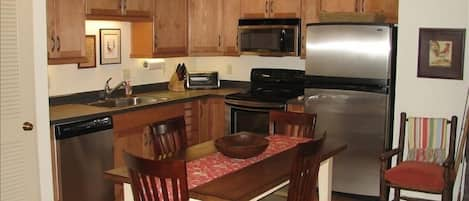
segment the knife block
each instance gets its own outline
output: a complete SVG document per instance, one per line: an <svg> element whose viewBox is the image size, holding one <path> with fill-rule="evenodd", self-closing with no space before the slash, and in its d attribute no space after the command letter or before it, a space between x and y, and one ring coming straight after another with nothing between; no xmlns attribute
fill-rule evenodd
<svg viewBox="0 0 469 201"><path fill-rule="evenodd" d="M168 85L168 89L171 91L177 92L181 92L185 91L184 82L184 80L179 80L177 74L178 73L173 73L170 80Z"/></svg>

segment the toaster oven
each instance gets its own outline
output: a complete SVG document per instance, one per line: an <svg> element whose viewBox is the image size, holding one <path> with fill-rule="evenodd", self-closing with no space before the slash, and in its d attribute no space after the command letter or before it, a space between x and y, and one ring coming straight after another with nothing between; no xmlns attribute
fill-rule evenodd
<svg viewBox="0 0 469 201"><path fill-rule="evenodd" d="M192 89L204 89L219 88L220 86L220 82L218 74L218 72L214 71L210 72L189 72L187 76L187 80L186 84L187 88Z"/></svg>

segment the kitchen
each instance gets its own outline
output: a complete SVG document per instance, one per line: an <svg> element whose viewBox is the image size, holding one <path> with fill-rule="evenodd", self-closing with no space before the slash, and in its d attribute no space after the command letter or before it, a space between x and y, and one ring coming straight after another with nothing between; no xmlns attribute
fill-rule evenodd
<svg viewBox="0 0 469 201"><path fill-rule="evenodd" d="M396 92L396 112L405 111L421 114L429 114L449 116L454 113L461 119L465 91L467 87L467 71L464 72L466 81L441 80L416 78L416 53L417 29L422 26L443 27L467 27L467 6L465 1L452 1L443 3L439 2L414 1L412 2L400 2L399 15L400 38L398 46L398 69ZM132 68L130 75L133 85L167 81L177 63L185 62L188 67L198 70L216 70L220 71L222 79L248 81L250 68L267 66L272 67L288 67L294 69L304 70L304 60L294 57L272 58L251 56L231 57L188 57L173 59L165 59L164 63L165 69L147 70L141 67L142 60L134 65L123 55L128 55L129 42L122 40L122 65L114 65L100 66L94 69L78 70L75 65L50 66L48 70L49 78L49 96L53 96L93 90L102 90L105 80L109 77L114 77L112 85L125 78L124 68ZM130 23L105 22L105 28L120 28L124 37L130 37ZM440 7L446 8L447 15L435 16L429 13L438 13ZM428 100L435 90L442 95L440 99ZM42 128L41 135L48 140L49 132ZM45 157L48 162L47 149L43 147L41 156ZM51 196L47 188L43 191L45 197ZM41 120L47 119L48 111L42 114ZM425 98L427 104L420 104L420 97ZM97 35L99 27L89 33ZM44 66L39 71L44 73ZM49 142L42 142L48 147ZM416 11L415 7L423 8ZM465 63L467 67L467 53ZM416 90L419 96L415 96ZM136 75L137 79L131 77ZM48 93L41 91L44 95ZM44 172L45 175L50 175Z"/></svg>

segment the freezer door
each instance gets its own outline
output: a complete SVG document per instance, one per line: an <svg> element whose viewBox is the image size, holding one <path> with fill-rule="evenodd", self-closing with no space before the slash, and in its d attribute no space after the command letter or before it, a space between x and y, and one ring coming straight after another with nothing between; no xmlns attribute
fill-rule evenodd
<svg viewBox="0 0 469 201"><path fill-rule="evenodd" d="M306 68L306 74L315 76L336 77L360 78L371 79L389 79L390 75L392 38L392 32L389 26L345 24L315 24L307 26L307 45Z"/></svg>
<svg viewBox="0 0 469 201"><path fill-rule="evenodd" d="M372 196L379 196L379 172L380 168L379 155L384 151L385 137L387 134L387 128L388 96L384 94L368 92L346 90L326 89L305 89L305 111L308 113L317 113L317 118L316 133L319 134L327 131L327 138L333 140L345 142L348 146L344 152L339 154L334 158L333 175L333 190L339 192Z"/></svg>

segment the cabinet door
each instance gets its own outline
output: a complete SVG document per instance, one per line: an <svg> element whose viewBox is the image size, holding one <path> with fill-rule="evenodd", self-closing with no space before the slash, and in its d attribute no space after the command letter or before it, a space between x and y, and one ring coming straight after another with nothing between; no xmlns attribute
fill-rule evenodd
<svg viewBox="0 0 469 201"><path fill-rule="evenodd" d="M180 56L187 56L187 0L155 0L155 4L154 37L154 42L155 56L159 57Z"/></svg>
<svg viewBox="0 0 469 201"><path fill-rule="evenodd" d="M56 11L56 6L55 4L56 0L47 0L46 4L47 8L47 40L48 54L48 58L51 58L56 57L56 32L55 32L57 12Z"/></svg>
<svg viewBox="0 0 469 201"><path fill-rule="evenodd" d="M270 9L270 18L300 18L301 8L301 1L299 0L270 0L269 11Z"/></svg>
<svg viewBox="0 0 469 201"><path fill-rule="evenodd" d="M267 18L269 13L269 10L270 0L241 0L241 18L251 19L254 18Z"/></svg>
<svg viewBox="0 0 469 201"><path fill-rule="evenodd" d="M320 3L320 11L325 12L358 12L357 1L355 0L321 0Z"/></svg>
<svg viewBox="0 0 469 201"><path fill-rule="evenodd" d="M84 0L70 0L66 2L56 0L53 4L54 10L48 10L48 14L56 15L53 20L48 15L48 22L54 23L47 28L50 28L54 27L54 30L49 31L49 44L53 47L49 50L53 53L49 55L49 64L68 63L74 63L86 61L85 54L85 16L84 9L76 9L79 8L84 8ZM48 9L52 9L52 6L48 5ZM52 46L51 42L55 43ZM57 61L51 61L55 59Z"/></svg>
<svg viewBox="0 0 469 201"><path fill-rule="evenodd" d="M124 0L123 5L124 3L124 9L125 15L130 16L151 16L153 9L153 1L151 0ZM167 10L171 12L173 10Z"/></svg>
<svg viewBox="0 0 469 201"><path fill-rule="evenodd" d="M189 48L190 54L195 56L198 55L223 55L222 44L222 20L223 0L189 0L189 16L190 36L190 40Z"/></svg>
<svg viewBox="0 0 469 201"><path fill-rule="evenodd" d="M398 0L360 0L362 1L361 6L362 7L361 11L365 13L376 13L381 14L385 16L385 22L390 23L397 23L398 9Z"/></svg>
<svg viewBox="0 0 469 201"><path fill-rule="evenodd" d="M116 15L121 15L121 0L86 0L86 14L97 14Z"/></svg>
<svg viewBox="0 0 469 201"><path fill-rule="evenodd" d="M224 55L231 56L235 56L239 55L238 40L238 23L240 16L240 0L224 0L223 7L223 43Z"/></svg>
<svg viewBox="0 0 469 201"><path fill-rule="evenodd" d="M301 40L301 58L305 58L306 56L306 44L307 32L306 25L310 23L318 23L319 21L319 3L318 5L319 0L302 0L302 5L301 7L302 13Z"/></svg>

